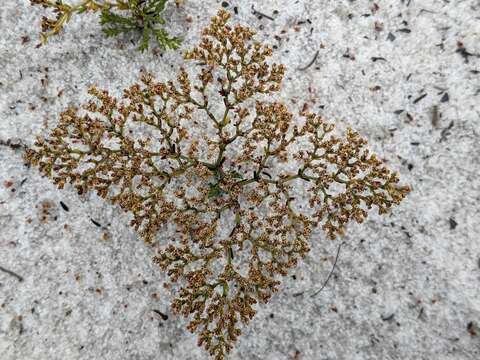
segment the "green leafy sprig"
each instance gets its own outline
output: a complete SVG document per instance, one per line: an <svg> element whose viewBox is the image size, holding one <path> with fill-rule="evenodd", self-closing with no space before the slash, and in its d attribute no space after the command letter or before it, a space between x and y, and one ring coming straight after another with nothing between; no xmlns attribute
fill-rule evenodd
<svg viewBox="0 0 480 360"><path fill-rule="evenodd" d="M147 50L152 39L163 49L174 49L178 48L181 42L181 38L172 36L162 27L167 21L160 15L165 9L168 0L117 0L113 1L83 0L75 4L71 4L61 0L31 0L31 5L38 5L53 10L55 18L42 17L41 31L40 35L42 44L46 44L49 38L60 33L63 29L66 23L76 14L81 14L88 11L96 12L100 12L100 24L105 35L109 37L135 32L141 34L140 41L139 50L143 51Z"/></svg>

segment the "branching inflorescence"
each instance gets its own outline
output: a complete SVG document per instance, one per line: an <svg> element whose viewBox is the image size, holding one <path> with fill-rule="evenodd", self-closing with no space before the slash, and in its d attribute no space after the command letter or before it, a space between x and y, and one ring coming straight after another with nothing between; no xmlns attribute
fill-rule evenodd
<svg viewBox="0 0 480 360"><path fill-rule="evenodd" d="M52 9L55 14L55 18L42 17L42 31L40 34L42 44L45 44L50 36L57 35L64 27L73 15L83 13L88 11L95 12L100 12L100 24L105 35L109 37L116 36L123 33L137 32L141 34L141 38L139 50L143 51L148 49L151 37L164 49L175 49L179 47L181 39L177 37L171 37L165 29L159 27L159 25L164 25L166 21L160 16L166 7L167 0L114 0L110 1L102 0L80 0L76 3L71 4L62 0L31 0L32 5L39 5L45 8Z"/></svg>
<svg viewBox="0 0 480 360"><path fill-rule="evenodd" d="M317 114L303 112L297 119L282 102L266 101L266 96L278 92L285 72L285 66L267 62L273 50L253 40L254 32L245 26L228 26L229 13L221 10L204 31L200 44L185 54L185 59L197 62L190 70L200 69L195 77L183 68L175 81L157 82L151 75L143 74L140 83L127 88L121 101L114 98L107 92L92 88L90 92L94 99L80 109L71 108L61 114L60 122L47 138L38 138L33 149L28 150L26 157L61 188L69 182L81 193L92 190L132 214L131 224L147 242L161 248L154 260L169 276L178 291L172 306L174 311L190 319L189 330L198 333L200 343L217 359L224 359L240 334L240 324L249 322L255 314L255 304L267 302L278 289L280 276L285 276L309 250L309 239L313 229L321 226L332 240L343 233L345 225L351 220L361 223L373 206L383 214L403 199L410 190L408 186L400 186L398 177L366 148L366 141L350 129L343 138L334 135L334 126ZM171 235L167 245L155 237L169 231Z"/></svg>

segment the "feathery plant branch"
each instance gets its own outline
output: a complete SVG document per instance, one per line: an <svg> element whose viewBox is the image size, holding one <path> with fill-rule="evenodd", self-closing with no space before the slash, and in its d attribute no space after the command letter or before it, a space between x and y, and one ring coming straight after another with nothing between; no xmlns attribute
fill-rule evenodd
<svg viewBox="0 0 480 360"><path fill-rule="evenodd" d="M336 135L333 125L318 114L303 112L297 117L282 102L266 100L280 90L285 71L285 66L269 62L272 49L253 40L254 31L241 25L229 26L229 13L221 10L203 31L200 43L185 54L185 59L201 65L180 70L176 81L159 82L149 74L142 74L140 83L127 88L120 100L97 88L89 89L93 99L81 108L70 108L61 114L59 123L46 138L39 137L32 148L27 151L26 158L62 188L69 182L80 194L91 190L133 215L131 224L145 241L159 250L153 261L171 277L168 287L177 293L172 305L173 311L190 319L189 330L198 334L199 342L217 360L223 360L241 333L241 324L247 324L254 316L256 303L266 303L278 289L281 278L309 252L311 232L320 226L331 240L342 234L349 221L363 222L369 210L375 206L382 215L401 202L411 188L399 184L399 178L366 148L367 142L349 128L344 136ZM159 232L170 239L167 243L158 239Z"/></svg>
<svg viewBox="0 0 480 360"><path fill-rule="evenodd" d="M59 34L63 29L66 24L75 14L80 14L89 11L100 13L100 23L102 26L102 30L107 37L116 36L123 33L138 32L141 36L139 50L143 51L148 49L151 39L157 42L160 47L164 49L175 49L179 47L181 40L179 37L173 37L169 35L167 31L159 26L167 23L161 15L165 8L168 0L114 0L110 1L100 0L82 0L74 4L68 3L62 0L31 0L31 5L37 5L54 10L55 18L42 17L42 30L40 34L42 44L46 43L49 37Z"/></svg>

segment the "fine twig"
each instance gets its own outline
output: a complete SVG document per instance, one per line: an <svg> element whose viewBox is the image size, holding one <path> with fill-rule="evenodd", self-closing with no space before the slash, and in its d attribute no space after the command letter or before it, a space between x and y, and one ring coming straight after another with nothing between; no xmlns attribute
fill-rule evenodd
<svg viewBox="0 0 480 360"><path fill-rule="evenodd" d="M0 146L3 146L8 147L14 150L21 149L26 149L29 147L19 140L14 139L16 140L8 139L6 140L0 139Z"/></svg>
<svg viewBox="0 0 480 360"><path fill-rule="evenodd" d="M0 271L2 271L16 278L21 282L24 280L23 277L22 277L14 272L4 268L0 266Z"/></svg>
<svg viewBox="0 0 480 360"><path fill-rule="evenodd" d="M270 16L256 10L253 4L252 5L252 11L254 15L264 17L272 21L274 21L274 18Z"/></svg>
<svg viewBox="0 0 480 360"><path fill-rule="evenodd" d="M331 271L328 276L326 280L320 289L310 296L313 297L317 295L325 288L333 273L336 267L342 245L346 244L343 241L338 247L338 248L335 260Z"/></svg>
<svg viewBox="0 0 480 360"><path fill-rule="evenodd" d="M310 67L314 64L317 59L319 54L319 50L317 50L312 60L304 67L299 67L298 70L303 71L307 70Z"/></svg>

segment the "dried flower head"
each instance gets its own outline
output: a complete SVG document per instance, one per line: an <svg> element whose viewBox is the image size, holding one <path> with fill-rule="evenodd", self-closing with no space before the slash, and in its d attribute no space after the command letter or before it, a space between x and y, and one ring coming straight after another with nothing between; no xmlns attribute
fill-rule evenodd
<svg viewBox="0 0 480 360"><path fill-rule="evenodd" d="M116 0L112 1L100 0L81 0L74 4L68 3L63 0L30 0L32 5L37 5L53 10L55 18L42 17L42 21L41 26L42 30L40 34L42 44L45 44L50 36L56 35L61 32L66 23L70 20L73 15L83 13L87 11L100 12L100 24L105 35L109 37L118 35L122 33L139 32L141 35L139 50L143 51L148 49L151 37L164 49L175 49L179 47L181 39L177 37L171 37L165 29L158 27L166 22L161 16L166 6L167 0Z"/></svg>
<svg viewBox="0 0 480 360"><path fill-rule="evenodd" d="M273 50L253 40L254 32L245 26L228 26L229 14L221 10L204 31L200 44L186 53L185 59L198 63L189 70L199 70L195 77L183 68L175 81L158 82L150 75L142 75L141 82L125 90L121 101L94 87L89 91L94 98L81 109L71 108L61 114L59 123L47 138L38 138L33 149L28 150L26 157L61 188L69 182L81 193L92 190L132 214L131 224L147 242L160 248L154 260L169 276L178 293L172 305L174 311L190 319L189 330L198 333L199 341L217 360L224 359L241 333L240 325L248 323L254 316L256 303L266 303L278 289L280 276L285 276L309 250L309 240L313 229L320 226L331 239L342 234L348 221L362 222L374 206L382 214L403 200L410 187L398 185L399 178L366 148L366 141L351 129L342 138L334 134L334 126L317 114L303 112L297 119L282 102L267 101L265 96L279 91L285 70L284 66L267 62ZM169 243L164 243L156 237L160 234L169 234Z"/></svg>

